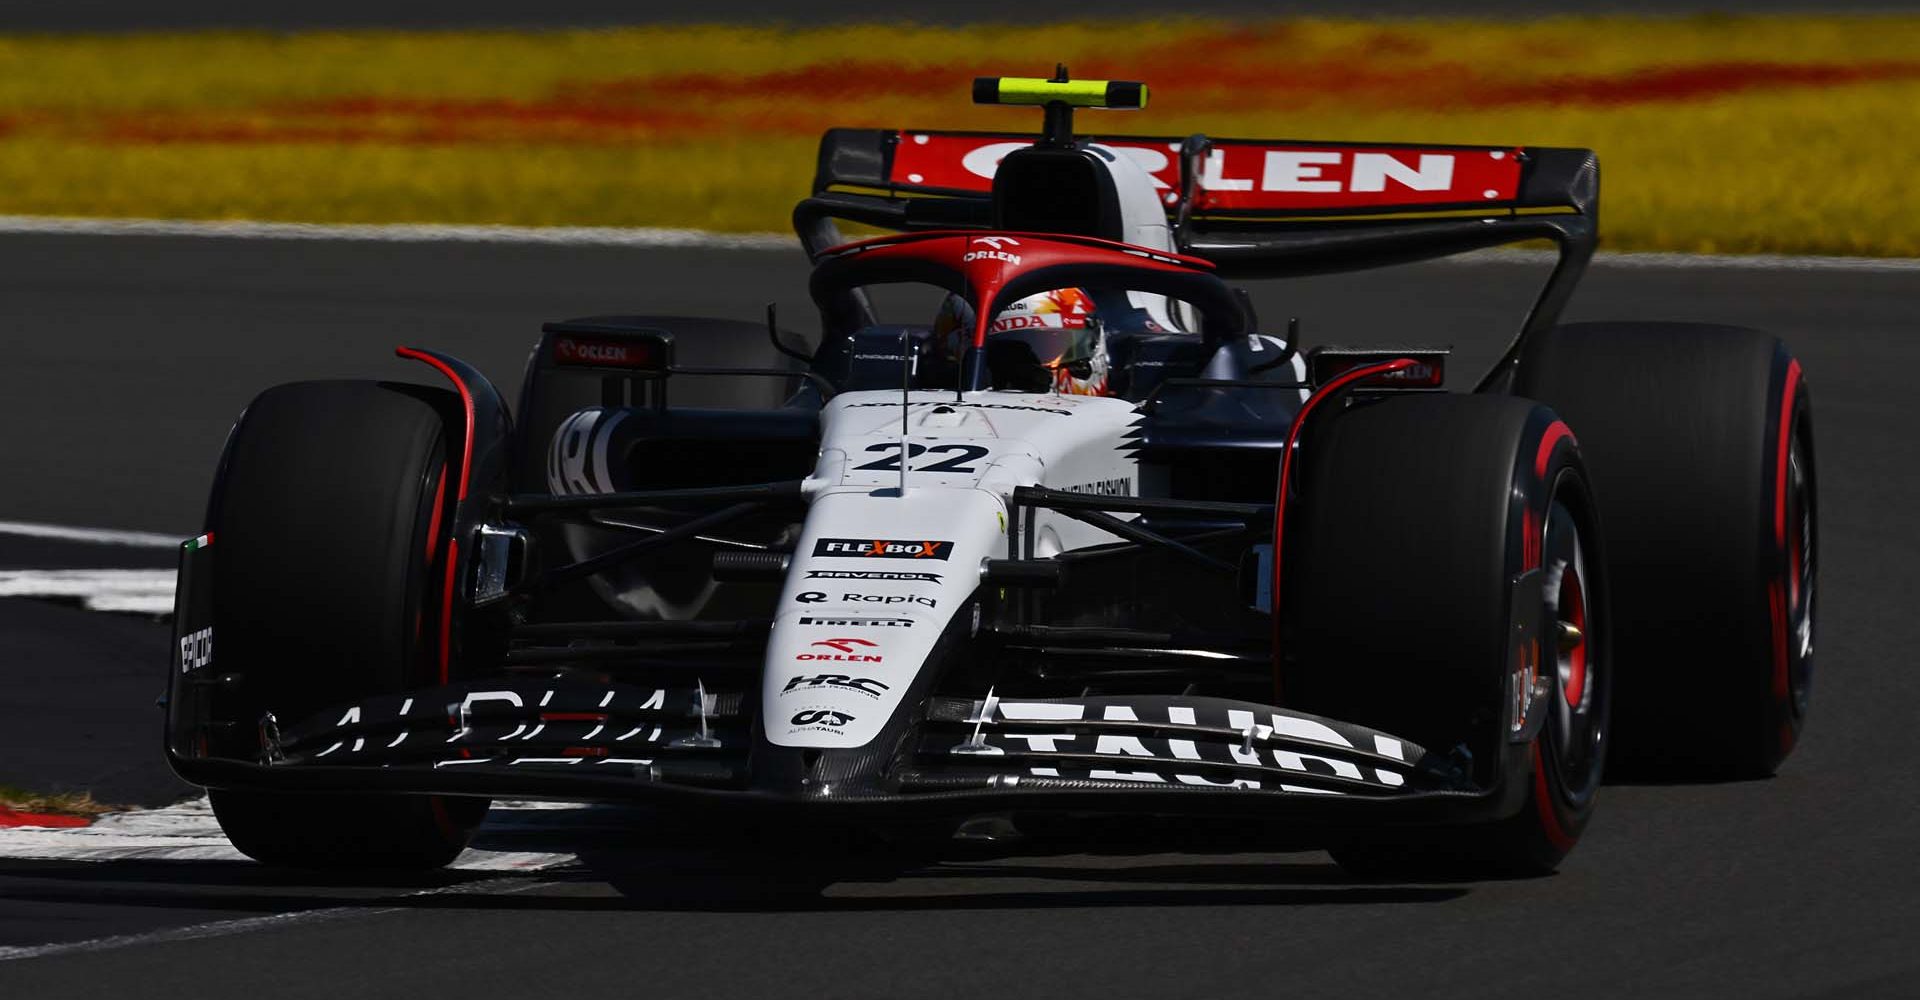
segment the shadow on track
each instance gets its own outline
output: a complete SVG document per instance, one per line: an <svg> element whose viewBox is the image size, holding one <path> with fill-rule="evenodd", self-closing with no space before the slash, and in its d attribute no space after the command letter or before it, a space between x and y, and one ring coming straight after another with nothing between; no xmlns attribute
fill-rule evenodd
<svg viewBox="0 0 1920 1000"><path fill-rule="evenodd" d="M0 897L13 901L210 910L243 914L288 913L339 907L393 907L410 894L447 891L469 883L497 881L504 873L487 871L447 871L426 873L289 871L241 861L164 861L150 860L72 861L0 860Z"/></svg>
<svg viewBox="0 0 1920 1000"><path fill-rule="evenodd" d="M1001 864L934 864L877 876L832 881L822 872L795 872L795 880L771 879L755 865L732 871L727 855L688 857L643 850L592 850L578 866L546 872L445 872L403 876L388 872L312 872L270 868L248 862L116 861L112 862L0 862L5 897L16 901L223 912L244 915L343 909L439 909L572 912L626 911L751 912L1045 909L1091 907L1315 906L1446 902L1467 895L1467 887L1359 884L1329 863L1208 861L1124 867L1088 867L1083 858Z"/></svg>
<svg viewBox="0 0 1920 1000"><path fill-rule="evenodd" d="M936 865L903 872L893 879L836 881L827 895L803 878L784 884L708 871L682 871L648 867L596 868L591 876L621 894L615 909L694 911L868 912L902 910L1033 910L1099 907L1315 906L1445 902L1468 895L1462 887L1358 884L1332 864L1216 863L1113 869L1071 865L1011 866ZM1034 883L1077 883L1072 888L1032 887Z"/></svg>

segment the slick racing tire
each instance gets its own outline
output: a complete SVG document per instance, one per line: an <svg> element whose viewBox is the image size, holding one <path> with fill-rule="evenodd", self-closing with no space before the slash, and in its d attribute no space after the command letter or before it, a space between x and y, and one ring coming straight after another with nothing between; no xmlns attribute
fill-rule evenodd
<svg viewBox="0 0 1920 1000"><path fill-rule="evenodd" d="M1606 752L1611 658L1601 541L1578 444L1566 424L1544 406L1507 396L1404 396L1350 409L1309 430L1299 488L1284 540L1281 704L1410 738L1469 771L1478 786L1499 789L1516 811L1498 820L1457 827L1357 832L1332 848L1335 860L1357 874L1420 877L1503 877L1548 873L1570 852L1592 814ZM1538 585L1541 601L1518 599L1523 587ZM1543 683L1548 691L1539 703L1524 697Z"/></svg>
<svg viewBox="0 0 1920 1000"><path fill-rule="evenodd" d="M1649 779L1764 776L1775 771L1795 746L1804 725L1812 679L1817 533L1813 427L1808 393L1797 360L1771 335L1734 327L1669 323L1591 323L1554 328L1532 346L1518 374L1515 394L1544 402L1577 430L1606 528L1619 664L1612 765L1617 773Z"/></svg>
<svg viewBox="0 0 1920 1000"><path fill-rule="evenodd" d="M450 489L443 414L458 404L441 390L386 383L337 381L296 383L269 389L253 401L234 430L209 506L208 529L214 533L215 631L228 662L244 665L233 703L234 744L224 752L249 759L259 756L258 721L269 713L284 726L338 704L439 682L437 582L444 586ZM430 868L447 864L462 850L489 806L485 799L384 795L306 795L215 788L209 795L217 820L237 849L263 863L310 868Z"/></svg>

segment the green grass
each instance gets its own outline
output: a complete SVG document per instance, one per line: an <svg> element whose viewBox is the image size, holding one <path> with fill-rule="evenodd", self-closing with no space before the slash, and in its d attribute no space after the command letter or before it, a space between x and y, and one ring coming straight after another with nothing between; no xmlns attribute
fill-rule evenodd
<svg viewBox="0 0 1920 1000"><path fill-rule="evenodd" d="M0 785L0 806L16 812L84 816L96 816L122 808L96 802L89 793L35 793L10 785Z"/></svg>

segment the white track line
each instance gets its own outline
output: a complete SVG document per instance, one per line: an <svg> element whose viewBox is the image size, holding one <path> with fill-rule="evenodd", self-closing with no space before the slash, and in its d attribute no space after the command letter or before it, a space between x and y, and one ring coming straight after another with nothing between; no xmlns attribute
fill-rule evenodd
<svg viewBox="0 0 1920 1000"><path fill-rule="evenodd" d="M186 534L175 535L149 532L87 528L28 522L0 521L0 534L55 540L131 547L176 549L192 535Z"/></svg>
<svg viewBox="0 0 1920 1000"><path fill-rule="evenodd" d="M12 859L99 862L130 860L174 862L227 862L251 864L222 834L205 797L166 807L107 815L86 828L0 827L0 857ZM351 905L214 922L144 933L40 945L0 947L0 961L102 951L131 946L233 935L298 924L401 912L403 906ZM456 870L531 873L570 864L578 859L569 853L468 849L448 867ZM483 843L488 831L537 829L552 822L531 813L580 807L576 805L524 802L496 802L479 837ZM519 877L505 877L409 893L408 897L455 893L508 893L534 887L540 883Z"/></svg>
<svg viewBox="0 0 1920 1000"><path fill-rule="evenodd" d="M414 243L457 242L533 245L762 250L793 250L798 246L795 237L778 233L718 233L685 228L564 227L433 224L343 224L38 216L0 216L0 235L106 235L285 240L325 240ZM1920 258L1885 258L1806 255L1647 253L1601 252L1594 259L1598 266L1660 269L1716 269L1774 271L1816 271L1920 273ZM1448 259L1461 262L1483 263L1553 258L1549 251L1485 251Z"/></svg>
<svg viewBox="0 0 1920 1000"><path fill-rule="evenodd" d="M163 615L173 613L176 576L175 570L138 570L116 569L60 570L0 570L0 597L51 598L77 598L87 610Z"/></svg>
<svg viewBox="0 0 1920 1000"><path fill-rule="evenodd" d="M325 240L415 243L451 242L651 248L701 248L743 250L794 250L799 246L796 237L772 233L730 234L675 228L566 227L430 224L320 224L244 221L222 221L14 216L0 216L0 234L194 237L281 240Z"/></svg>
<svg viewBox="0 0 1920 1000"><path fill-rule="evenodd" d="M295 925L323 922L355 917L371 917L403 912L407 906L341 906L207 923L142 933L42 945L0 947L0 962L14 960L113 950L126 947L228 936ZM406 893L405 898L461 893L502 895L535 887L539 882L522 878L506 877Z"/></svg>
<svg viewBox="0 0 1920 1000"><path fill-rule="evenodd" d="M36 860L92 861L213 861L250 862L224 837L205 797L166 807L105 815L90 826L67 828L25 827L0 828L0 858ZM490 850L470 847L450 864L451 869L470 871L537 871L574 861L571 853ZM496 803L480 835L482 844L488 831L539 829L543 820L520 815L539 809L531 803Z"/></svg>
<svg viewBox="0 0 1920 1000"><path fill-rule="evenodd" d="M131 946L164 943L233 935L292 925L333 920L351 916L378 916L396 912L401 908L389 906L369 908L334 907L207 923L138 934L121 935L70 942L25 946L0 947L0 961L6 961L112 950ZM425 895L445 890L430 890L408 895ZM472 886L459 887L470 890Z"/></svg>
<svg viewBox="0 0 1920 1000"><path fill-rule="evenodd" d="M1595 256L1597 266L1658 269L1713 269L1775 271L1809 271L1875 273L1920 273L1920 258L1886 258L1792 255L1717 255L1663 252L1659 253L1603 253Z"/></svg>

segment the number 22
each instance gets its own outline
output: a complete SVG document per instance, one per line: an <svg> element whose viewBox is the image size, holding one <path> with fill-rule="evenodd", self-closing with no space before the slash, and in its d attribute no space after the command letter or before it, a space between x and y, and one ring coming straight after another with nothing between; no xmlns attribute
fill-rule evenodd
<svg viewBox="0 0 1920 1000"><path fill-rule="evenodd" d="M973 474L980 471L972 464L990 453L990 448L966 444L944 444L928 446L910 442L908 446L910 459L919 457L924 454L951 455L932 464L909 468L913 472L952 474ZM855 467L855 471L900 471L900 446L896 443L876 443L864 449L870 453L886 453L881 458Z"/></svg>

